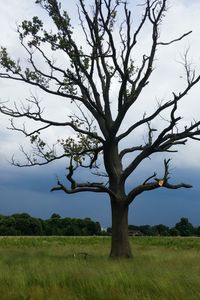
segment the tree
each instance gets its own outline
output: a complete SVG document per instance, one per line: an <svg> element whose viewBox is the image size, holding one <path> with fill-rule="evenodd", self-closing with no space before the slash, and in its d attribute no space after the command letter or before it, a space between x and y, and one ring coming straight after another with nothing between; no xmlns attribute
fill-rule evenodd
<svg viewBox="0 0 200 300"><path fill-rule="evenodd" d="M23 213L19 214L13 214L10 219L14 218L14 222L12 226L14 230L18 233L15 235L42 235L43 233L42 224L40 220L32 217L28 214L26 213Z"/></svg>
<svg viewBox="0 0 200 300"><path fill-rule="evenodd" d="M54 212L51 216L51 219L60 219L61 217L59 214L55 213Z"/></svg>
<svg viewBox="0 0 200 300"><path fill-rule="evenodd" d="M175 225L175 230L176 228L179 232L181 236L190 236L195 235L195 230L193 226L189 221L188 218L186 218L182 217L179 222Z"/></svg>
<svg viewBox="0 0 200 300"><path fill-rule="evenodd" d="M77 111L65 120L47 118L44 113L39 99L33 95L22 106L9 107L3 102L0 109L1 113L16 118L27 118L37 123L38 127L30 132L24 124L20 129L12 119L12 129L22 132L29 138L34 150L30 154L22 148L27 161L23 164L13 159L12 164L19 166L27 166L44 165L60 159L66 159L68 165L66 177L68 184L58 179L57 184L51 191L62 191L68 194L87 192L105 193L109 195L112 213L112 236L111 257L131 257L132 255L128 239L128 208L135 198L143 192L163 188L169 189L188 188L192 186L184 183L174 184L169 182L169 169L170 159L165 159L163 176L159 177L154 173L138 185L133 185L128 190L127 181L143 162L154 154L177 152L176 146L185 145L188 139L199 140L199 120L183 127L178 111L178 106L181 100L200 79L192 68L187 52L184 56L183 64L186 76L185 87L178 93L173 92L171 99L160 102L153 112L148 110L138 121L135 116L131 125L124 129L123 125L126 121L127 115L141 99L142 92L148 84L154 68L154 63L158 49L176 43L192 32L187 32L166 42L161 39L160 28L167 10L168 0L147 0L142 2L143 13L137 27L133 27L132 20L132 14L126 1L112 0L92 0L88 2L82 0L78 0L78 12L80 28L83 34L80 39L75 36L69 14L63 10L60 3L56 0L36 0L35 2L44 9L53 23L51 30L46 29L42 21L36 16L30 21L25 20L18 27L19 39L28 56L28 65L10 57L5 47L1 47L0 64L3 69L0 74L1 78L25 82L29 85L35 86L48 94L57 96L55 105L59 106L59 99L64 99ZM42 133L51 127L60 127L69 128L74 131L73 135L62 139L58 139L52 147L41 137ZM139 44L139 40L143 29L147 24L151 30L151 38L148 51L141 55L141 61L136 64L134 54L135 49ZM76 175L79 168L86 169L99 177L95 180L84 182L77 182ZM146 130L147 139L139 144L133 141L139 129ZM161 127L154 129L152 122L159 119L162 113L166 113ZM59 62L58 57L62 55L65 61Z"/></svg>
<svg viewBox="0 0 200 300"><path fill-rule="evenodd" d="M154 229L157 233L157 235L166 236L170 235L169 234L169 227L162 224L157 225L153 226Z"/></svg>
<svg viewBox="0 0 200 300"><path fill-rule="evenodd" d="M200 226L198 226L195 231L195 235L198 236L200 236Z"/></svg>
<svg viewBox="0 0 200 300"><path fill-rule="evenodd" d="M172 227L172 229L171 227L169 231L171 236L179 236L180 234L179 230L174 227Z"/></svg>

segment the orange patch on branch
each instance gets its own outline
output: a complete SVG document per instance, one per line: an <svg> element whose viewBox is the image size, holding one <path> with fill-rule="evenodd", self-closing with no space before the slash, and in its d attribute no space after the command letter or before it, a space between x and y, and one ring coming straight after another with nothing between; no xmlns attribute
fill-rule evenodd
<svg viewBox="0 0 200 300"><path fill-rule="evenodd" d="M161 188L164 184L164 180L159 180L158 183L160 187L161 185Z"/></svg>

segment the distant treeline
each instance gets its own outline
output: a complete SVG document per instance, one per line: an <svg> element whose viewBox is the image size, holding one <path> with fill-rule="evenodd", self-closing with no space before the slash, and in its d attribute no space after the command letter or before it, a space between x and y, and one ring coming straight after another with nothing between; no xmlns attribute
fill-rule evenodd
<svg viewBox="0 0 200 300"><path fill-rule="evenodd" d="M101 235L111 235L112 231L112 228L108 228L104 230L102 230L99 222L95 222L88 218L83 219L67 218L61 218L59 214L53 213L50 219L44 220L39 218L35 218L26 213L22 213L20 214L14 214L10 216L6 216L0 215L0 236L15 236L19 235L28 236L41 236L39 235L49 236L54 235L59 236L78 236ZM200 236L200 226L194 228L187 218L181 218L179 222L173 227L169 227L162 224L152 226L148 225L137 226L133 225L129 225L129 235L136 236Z"/></svg>
<svg viewBox="0 0 200 300"><path fill-rule="evenodd" d="M173 227L169 227L162 224L152 226L146 225L138 226L130 225L129 228L130 229L142 232L143 235L150 236L200 236L200 226L196 227L192 227L194 226L189 222L188 218L186 218L182 217L178 223Z"/></svg>
<svg viewBox="0 0 200 300"><path fill-rule="evenodd" d="M0 215L0 236L15 236L19 235L28 236L38 236L42 235L47 236L55 235L68 236L77 236L100 235L101 233L101 228L99 222L94 222L89 218L81 219L65 218L61 218L59 214L52 214L51 219L44 220L39 218L35 218L26 213L22 213L20 214L14 214L10 216L6 216Z"/></svg>
<svg viewBox="0 0 200 300"><path fill-rule="evenodd" d="M196 227L192 227L194 226L189 222L188 218L183 218L179 219L181 220L173 227L169 227L162 224L152 226L148 225L137 226L133 225L129 225L129 235L136 236L144 235L145 236L200 236L200 226ZM111 234L112 230L111 228L107 228L108 235L109 234Z"/></svg>

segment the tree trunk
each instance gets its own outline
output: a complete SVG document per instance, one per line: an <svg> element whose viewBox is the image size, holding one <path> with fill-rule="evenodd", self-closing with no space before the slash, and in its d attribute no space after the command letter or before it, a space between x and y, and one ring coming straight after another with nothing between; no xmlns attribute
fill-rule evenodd
<svg viewBox="0 0 200 300"><path fill-rule="evenodd" d="M115 201L111 199L112 219L112 240L110 256L112 258L131 258L132 256L131 248L129 243L128 234L128 204L120 203Z"/></svg>

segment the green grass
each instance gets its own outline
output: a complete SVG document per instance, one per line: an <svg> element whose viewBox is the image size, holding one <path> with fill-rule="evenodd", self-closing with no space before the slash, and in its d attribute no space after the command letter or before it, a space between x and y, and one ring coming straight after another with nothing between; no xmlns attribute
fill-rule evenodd
<svg viewBox="0 0 200 300"><path fill-rule="evenodd" d="M110 245L110 238L105 237L3 237L0 240L0 300L37 300L55 300L77 300L81 299L95 300L99 299L106 300L144 300L149 299L162 300L187 300L200 299L200 238L189 238L145 237L131 238L134 256L134 260L111 261L108 257Z"/></svg>

